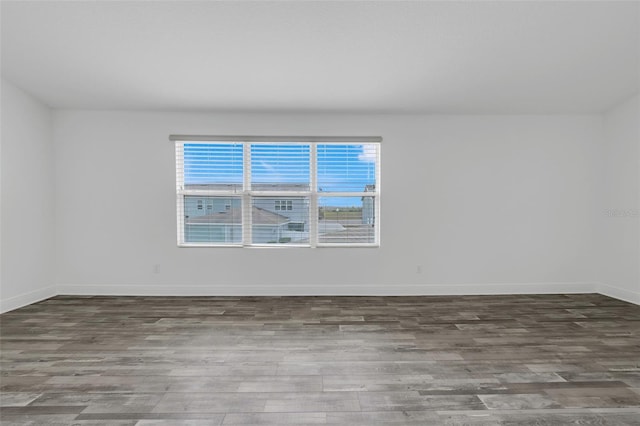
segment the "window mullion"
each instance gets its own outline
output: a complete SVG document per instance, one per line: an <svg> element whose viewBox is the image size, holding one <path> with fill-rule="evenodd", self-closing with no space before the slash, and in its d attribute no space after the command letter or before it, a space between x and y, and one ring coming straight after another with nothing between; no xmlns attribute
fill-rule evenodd
<svg viewBox="0 0 640 426"><path fill-rule="evenodd" d="M292 197L305 196L309 196L310 191L264 191L259 190L255 191L249 191L249 195L253 196L270 197Z"/></svg>
<svg viewBox="0 0 640 426"><path fill-rule="evenodd" d="M252 212L251 185L251 144L247 142L243 142L243 186L242 209L243 213L242 218L242 225L243 245L246 246L251 245L252 239Z"/></svg>
<svg viewBox="0 0 640 426"><path fill-rule="evenodd" d="M309 241L310 247L314 248L317 246L318 234L318 207L317 184L317 165L316 144L311 143L310 146L310 183L309 218Z"/></svg>

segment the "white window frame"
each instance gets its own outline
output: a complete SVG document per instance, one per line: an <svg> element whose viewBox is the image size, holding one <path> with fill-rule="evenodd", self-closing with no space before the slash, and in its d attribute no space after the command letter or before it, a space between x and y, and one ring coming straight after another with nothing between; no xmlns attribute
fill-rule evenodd
<svg viewBox="0 0 640 426"><path fill-rule="evenodd" d="M381 149L381 137L246 137L232 136L197 136L171 135L170 140L175 143L177 227L177 243L179 247L302 247L309 248L332 247L380 247L380 216L381 193L380 189ZM317 144L356 145L372 144L376 146L375 191L332 192L318 191L317 178ZM196 144L198 143L206 144L217 143L241 143L243 147L243 181L242 190L221 190L217 191L197 189L186 189L184 183L184 144ZM264 143L283 145L302 145L309 146L309 165L310 179L308 191L268 191L251 189L251 144ZM292 243L266 244L252 243L252 214L252 199L261 197L278 197L282 198L305 197L309 199L309 243L301 244ZM185 196L242 198L242 236L241 243L185 242L185 229L184 222ZM320 243L318 236L318 197L369 197L374 199L374 243Z"/></svg>

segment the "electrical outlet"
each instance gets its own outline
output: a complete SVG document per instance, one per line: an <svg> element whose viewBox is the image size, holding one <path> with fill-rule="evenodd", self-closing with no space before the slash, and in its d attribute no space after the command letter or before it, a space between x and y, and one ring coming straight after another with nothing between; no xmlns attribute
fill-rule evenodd
<svg viewBox="0 0 640 426"><path fill-rule="evenodd" d="M155 264L153 267L153 273L158 274L160 273L160 264Z"/></svg>
<svg viewBox="0 0 640 426"><path fill-rule="evenodd" d="M422 267L421 265L417 265L416 268L416 272L417 274L421 274L422 272Z"/></svg>

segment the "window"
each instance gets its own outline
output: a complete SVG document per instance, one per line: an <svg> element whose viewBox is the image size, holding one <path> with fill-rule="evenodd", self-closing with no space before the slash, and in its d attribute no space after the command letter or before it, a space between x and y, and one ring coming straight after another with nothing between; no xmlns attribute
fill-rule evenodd
<svg viewBox="0 0 640 426"><path fill-rule="evenodd" d="M305 229L305 225L304 223L296 222L290 222L288 225L288 229L292 231L294 231L303 232Z"/></svg>
<svg viewBox="0 0 640 426"><path fill-rule="evenodd" d="M277 200L275 201L275 205L274 207L276 211L284 211L289 210L290 212L293 208L293 201L291 200Z"/></svg>
<svg viewBox="0 0 640 426"><path fill-rule="evenodd" d="M380 138L299 138L277 138L285 140L261 140L267 138L211 137L172 137L176 144L178 246L293 246L310 247L333 246L379 246L380 165Z"/></svg>

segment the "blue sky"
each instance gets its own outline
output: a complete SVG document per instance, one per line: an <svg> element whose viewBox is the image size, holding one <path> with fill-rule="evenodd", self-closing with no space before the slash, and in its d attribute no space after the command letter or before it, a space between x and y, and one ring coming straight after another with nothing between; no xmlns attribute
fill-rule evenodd
<svg viewBox="0 0 640 426"><path fill-rule="evenodd" d="M224 183L242 183L243 179L242 175L243 169L243 149L242 144L192 144L184 143L184 174L185 184Z"/></svg>
<svg viewBox="0 0 640 426"><path fill-rule="evenodd" d="M318 191L325 192L363 191L366 185L375 184L375 162L376 154L374 145L317 144ZM243 148L241 143L226 143L194 144L184 143L184 160L185 184L204 183L242 183L243 163ZM310 179L309 174L309 162L310 150L309 145L295 144L253 144L251 148L252 172L252 183L308 183ZM353 198L342 200L334 199L342 205L353 205Z"/></svg>

